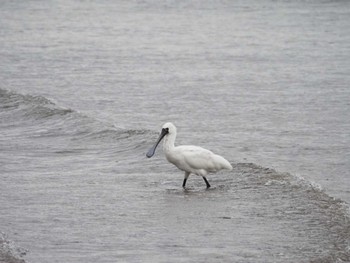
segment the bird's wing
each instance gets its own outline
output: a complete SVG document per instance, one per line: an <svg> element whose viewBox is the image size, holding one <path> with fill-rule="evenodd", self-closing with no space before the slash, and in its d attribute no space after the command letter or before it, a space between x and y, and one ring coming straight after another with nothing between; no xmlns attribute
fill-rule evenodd
<svg viewBox="0 0 350 263"><path fill-rule="evenodd" d="M196 146L179 146L183 156L184 160L191 168L192 169L203 169L209 171L216 170L215 168L214 157L215 155L210 151L200 147Z"/></svg>
<svg viewBox="0 0 350 263"><path fill-rule="evenodd" d="M179 150L180 150L183 157L184 162L192 169L197 170L203 170L203 169L207 172L215 172L222 169L227 169L231 170L232 168L231 164L224 158L222 156L214 154L214 153L206 149L196 146L179 146Z"/></svg>

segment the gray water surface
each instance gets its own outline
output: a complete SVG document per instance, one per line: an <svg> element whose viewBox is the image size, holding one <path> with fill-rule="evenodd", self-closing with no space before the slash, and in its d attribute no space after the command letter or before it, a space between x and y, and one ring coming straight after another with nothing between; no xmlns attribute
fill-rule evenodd
<svg viewBox="0 0 350 263"><path fill-rule="evenodd" d="M88 2L64 0L55 2L2 1L0 11L0 193L0 261L53 262L349 262L349 237L350 103L350 4L345 1L172 1L108 1ZM183 173L167 163L160 148L151 160L144 155L155 142L163 122L172 121L178 128L177 144L199 145L222 155L232 163L234 169L208 177L213 189L206 190L203 180L194 176L189 177L187 192L181 188Z"/></svg>

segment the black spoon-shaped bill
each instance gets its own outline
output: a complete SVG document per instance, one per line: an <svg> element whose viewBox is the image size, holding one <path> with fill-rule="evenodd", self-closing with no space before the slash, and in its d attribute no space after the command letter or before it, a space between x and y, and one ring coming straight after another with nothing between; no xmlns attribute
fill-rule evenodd
<svg viewBox="0 0 350 263"><path fill-rule="evenodd" d="M168 130L163 128L159 136L159 137L156 142L149 150L146 155L149 158L151 158L154 154L158 145L163 138L168 132Z"/></svg>

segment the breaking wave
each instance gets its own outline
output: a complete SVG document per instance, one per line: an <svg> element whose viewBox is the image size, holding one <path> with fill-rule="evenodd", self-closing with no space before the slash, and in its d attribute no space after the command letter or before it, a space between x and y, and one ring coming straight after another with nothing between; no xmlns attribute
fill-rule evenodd
<svg viewBox="0 0 350 263"><path fill-rule="evenodd" d="M6 235L4 233L0 232L0 262L9 263L23 263L25 262L23 258L26 255L27 251L23 249L18 247L14 242L10 241Z"/></svg>
<svg viewBox="0 0 350 263"><path fill-rule="evenodd" d="M46 151L54 156L73 156L77 154L84 154L88 156L96 156L110 160L118 156L118 169L124 173L130 172L135 169L142 169L147 165L153 168L153 173L162 173L164 169L157 158L151 163L145 164L144 155L150 144L156 136L155 131L145 130L131 130L118 128L114 125L106 124L71 109L61 107L45 97L40 96L24 95L0 89L0 126L3 136L3 141L11 140L22 146L21 151L34 152ZM299 236L305 233L309 235L306 239L311 248L315 247L315 253L309 256L308 262L342 262L350 260L350 226L349 211L347 205L342 201L329 196L317 183L311 182L299 176L279 172L273 169L262 167L252 163L239 163L234 166L233 174L238 178L234 186L226 184L229 178L218 179L219 188L229 191L253 191L256 196L265 197L258 200L261 209L250 217L271 217L275 219L287 221L286 225L294 227ZM27 252L15 247L13 243L9 241L5 235L0 234L0 262L25 262L22 258ZM27 143L29 139L42 140L34 147ZM9 150L7 144L3 143L3 151ZM291 222L296 222L295 226Z"/></svg>

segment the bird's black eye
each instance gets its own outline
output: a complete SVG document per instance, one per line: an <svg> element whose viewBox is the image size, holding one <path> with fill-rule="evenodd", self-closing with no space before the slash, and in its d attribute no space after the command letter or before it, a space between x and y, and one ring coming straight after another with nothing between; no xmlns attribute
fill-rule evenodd
<svg viewBox="0 0 350 263"><path fill-rule="evenodd" d="M165 128L165 130L168 134L169 131L169 128Z"/></svg>

